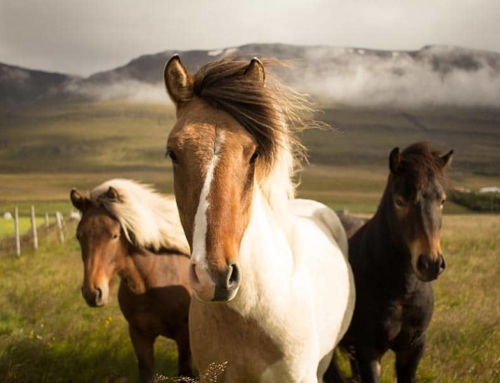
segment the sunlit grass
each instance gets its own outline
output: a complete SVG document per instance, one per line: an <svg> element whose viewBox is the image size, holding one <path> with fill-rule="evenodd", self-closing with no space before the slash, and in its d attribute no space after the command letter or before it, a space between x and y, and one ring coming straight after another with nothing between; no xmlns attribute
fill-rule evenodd
<svg viewBox="0 0 500 383"><path fill-rule="evenodd" d="M137 376L136 361L128 334L126 322L117 306L115 283L110 303L99 309L88 308L81 296L82 268L78 245L74 237L74 224L66 234L71 239L61 246L57 241L43 242L37 252L29 251L18 258L1 256L0 273L2 280L0 287L0 371L3 382L110 382L123 378L136 382ZM165 375L174 376L176 369L176 348L172 341L161 339L157 343L157 370Z"/></svg>
<svg viewBox="0 0 500 383"><path fill-rule="evenodd" d="M92 309L86 306L80 292L82 269L78 245L74 237L74 223L68 223L67 242L61 246L57 240L42 241L38 252L29 251L20 257L0 255L0 274L2 278L0 289L0 373L4 382L112 382L135 381L137 377L135 357L128 337L127 328L116 302L116 283L113 289L111 303L100 309ZM436 301L434 316L428 332L428 345L418 372L419 382L494 382L500 380L500 360L498 352L500 341L500 300L498 256L500 252L500 215L445 215L442 232L442 245L448 266L445 272L434 284ZM176 351L173 342L161 339L156 348L157 372L164 377L175 377L176 363ZM383 383L394 382L393 355L389 352L383 361Z"/></svg>
<svg viewBox="0 0 500 383"><path fill-rule="evenodd" d="M0 218L0 239L9 236L13 236L15 232L15 226L14 219L4 219L2 215ZM19 217L19 231L21 235L31 230L31 217ZM37 216L36 221L36 226L38 227L45 224L45 219ZM48 222L51 222L50 218Z"/></svg>
<svg viewBox="0 0 500 383"><path fill-rule="evenodd" d="M21 233L29 231L29 208L35 204L38 225L44 225L43 215L60 211L66 216L72 209L68 194L73 186L84 193L109 178L129 178L150 183L164 193L173 193L172 165L164 159L166 137L174 122L173 107L165 105L139 105L109 102L2 110L2 138L7 144L0 148L2 171L0 175L0 214L18 207L22 218ZM74 238L74 227L69 224L66 245L60 245L57 238L40 238L40 249L35 253L29 248L18 259L11 254L0 254L0 375L5 382L117 382L136 381L137 369L125 322L115 300L116 284L113 290L111 302L101 310L87 307L80 295L82 268L78 245ZM465 209L447 202L442 235L442 244L448 264L446 272L434 283L436 299L435 314L428 333L428 347L418 373L420 382L499 382L500 300L498 255L500 251L500 216L471 214ZM393 146L404 146L418 140L431 140L443 149L455 144L456 160L451 173L453 184L473 189L498 184L498 178L492 170L494 150L487 157L483 146L470 143L468 122L428 115L422 120L434 130L444 121L454 134L417 131L398 116L331 110L325 115L341 132L325 131L308 132L303 135L311 160L302 173L298 197L317 199L335 209L346 209L353 213L372 214L377 207L387 178L387 154ZM163 376L174 376L176 353L173 342L161 339L156 346L157 372ZM393 357L389 352L383 363L383 383L394 382ZM0 238L13 232L13 222L0 218ZM480 172L468 167L475 163Z"/></svg>
<svg viewBox="0 0 500 383"><path fill-rule="evenodd" d="M417 381L446 383L457 382L500 382L500 356L498 352L500 341L500 290L498 286L500 271L498 264L498 255L500 251L500 215L445 215L442 232L442 244L447 263L447 269L437 281L433 282L435 293L435 310L428 334L427 348L418 370ZM382 361L382 383L395 382L394 363L394 355L389 351Z"/></svg>

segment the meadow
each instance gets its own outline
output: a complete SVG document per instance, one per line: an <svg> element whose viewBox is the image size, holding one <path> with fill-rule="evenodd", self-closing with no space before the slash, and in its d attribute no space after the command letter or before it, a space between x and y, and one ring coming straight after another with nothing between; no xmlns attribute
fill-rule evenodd
<svg viewBox="0 0 500 383"><path fill-rule="evenodd" d="M136 364L125 321L119 310L116 298L117 284L113 286L110 304L98 309L88 308L80 293L83 269L77 241L74 237L75 222L67 222L67 243L60 245L55 237L42 240L39 251L27 251L19 258L4 253L0 259L0 308L0 380L4 382L132 382L137 380ZM428 345L418 373L419 382L492 382L500 380L500 360L498 352L500 341L500 301L498 255L500 251L500 215L469 215L451 214L444 217L442 242L448 265L446 272L434 283L436 298L435 313L428 334ZM157 373L173 378L176 368L176 350L173 342L162 338L156 344ZM393 382L393 356L389 353L383 360L383 382Z"/></svg>
<svg viewBox="0 0 500 383"><path fill-rule="evenodd" d="M67 218L72 208L68 198L71 188L76 187L83 193L109 178L124 177L150 183L165 194L173 192L171 165L163 157L166 137L174 121L172 106L103 103L31 106L27 108L0 110L0 212L11 211L17 205L24 221L33 203L39 213L61 211ZM74 237L76 223L68 219L66 223L66 242L61 244L54 233L39 238L41 248L36 252L28 248L19 258L7 250L0 251L0 382L128 382L137 380L136 364L125 321L120 313L116 299L117 283L113 286L113 298L107 306L97 309L88 308L80 294L83 271L78 243ZM454 146L456 152L451 172L453 185L470 189L498 185L500 180L500 119L497 114L452 114L433 111L413 112L410 120L400 112L356 111L325 109L322 118L335 126L336 130L305 132L303 138L309 149L310 161L300 176L299 197L318 199L335 209L345 209L357 214L370 215L375 211L387 177L387 155L394 145L403 147L417 140L428 140L444 151ZM476 214L461 206L449 202L445 207L442 235L442 243L448 266L446 271L434 284L436 296L435 313L429 331L428 346L418 373L420 382L500 382L500 300L498 255L500 251L500 215ZM172 377L175 371L176 352L173 342L160 338L156 346L157 373ZM383 360L383 382L394 382L391 354ZM9 234L9 223L2 221L0 238ZM479 126L476 135L467 131L466 126ZM415 126L415 118L427 129Z"/></svg>

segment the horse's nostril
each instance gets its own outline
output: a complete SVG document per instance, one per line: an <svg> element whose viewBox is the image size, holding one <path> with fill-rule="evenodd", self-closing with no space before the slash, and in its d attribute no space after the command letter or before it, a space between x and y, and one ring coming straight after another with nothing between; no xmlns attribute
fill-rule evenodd
<svg viewBox="0 0 500 383"><path fill-rule="evenodd" d="M441 274L446 268L446 262L444 256L441 254L440 253L439 260L439 274Z"/></svg>
<svg viewBox="0 0 500 383"><path fill-rule="evenodd" d="M429 264L427 258L422 253L419 257L417 264L418 271L419 270L426 270L429 268Z"/></svg>
<svg viewBox="0 0 500 383"><path fill-rule="evenodd" d="M191 263L189 267L189 276L191 280L191 283L195 284L199 284L199 280L198 276L196 272L196 264L192 263Z"/></svg>
<svg viewBox="0 0 500 383"><path fill-rule="evenodd" d="M230 270L228 274L228 288L230 289L239 285L240 279L240 275L238 266L235 264L230 265Z"/></svg>
<svg viewBox="0 0 500 383"><path fill-rule="evenodd" d="M101 288L97 287L96 288L96 293L97 291L96 297L96 301L99 301L102 297L102 292Z"/></svg>

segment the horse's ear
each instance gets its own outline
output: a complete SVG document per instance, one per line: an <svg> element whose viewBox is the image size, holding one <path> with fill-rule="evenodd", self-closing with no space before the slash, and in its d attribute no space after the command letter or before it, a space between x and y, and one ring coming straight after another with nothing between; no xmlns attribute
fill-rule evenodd
<svg viewBox="0 0 500 383"><path fill-rule="evenodd" d="M263 85L265 81L265 70L263 65L259 59L255 58L253 58L248 66L245 71L245 76L246 76L253 81L257 82Z"/></svg>
<svg viewBox="0 0 500 383"><path fill-rule="evenodd" d="M391 152L389 156L389 167L391 171L393 174L397 174L399 170L401 159L401 158L398 147L395 147Z"/></svg>
<svg viewBox="0 0 500 383"><path fill-rule="evenodd" d="M111 185L106 193L106 199L107 199L112 202L118 202L120 201L120 197L118 191L114 188Z"/></svg>
<svg viewBox="0 0 500 383"><path fill-rule="evenodd" d="M82 196L77 190L73 188L70 193L70 198L73 205L76 208L81 212L83 212L87 209L89 201L86 197Z"/></svg>
<svg viewBox="0 0 500 383"><path fill-rule="evenodd" d="M454 152L454 150L453 149L448 152L440 156L442 163L443 168L445 168L449 166L451 164L452 160L452 156Z"/></svg>
<svg viewBox="0 0 500 383"><path fill-rule="evenodd" d="M182 102L189 101L193 96L193 79L191 75L183 65L178 54L176 54L170 58L164 69L164 80L169 95L173 102L177 105Z"/></svg>

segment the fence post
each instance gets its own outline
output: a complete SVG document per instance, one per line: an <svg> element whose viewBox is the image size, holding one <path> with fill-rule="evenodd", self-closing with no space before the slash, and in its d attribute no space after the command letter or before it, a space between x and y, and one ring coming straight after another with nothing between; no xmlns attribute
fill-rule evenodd
<svg viewBox="0 0 500 383"><path fill-rule="evenodd" d="M46 228L49 228L49 214L47 213L45 213L45 222Z"/></svg>
<svg viewBox="0 0 500 383"><path fill-rule="evenodd" d="M31 224L32 228L33 246L36 251L38 248L38 244L37 227L36 223L35 210L34 205L31 205Z"/></svg>
<svg viewBox="0 0 500 383"><path fill-rule="evenodd" d="M64 235L63 228L62 215L60 212L56 212L56 217L57 225L59 233L59 238L62 244L63 242L64 244Z"/></svg>
<svg viewBox="0 0 500 383"><path fill-rule="evenodd" d="M19 257L21 254L20 240L19 223L18 208L16 205L14 213L15 237L16 249L16 255Z"/></svg>

